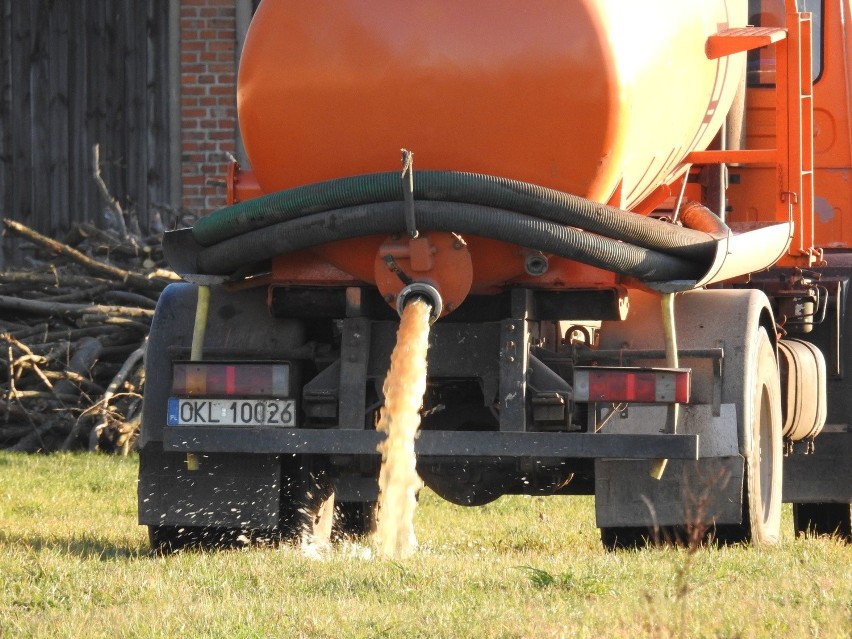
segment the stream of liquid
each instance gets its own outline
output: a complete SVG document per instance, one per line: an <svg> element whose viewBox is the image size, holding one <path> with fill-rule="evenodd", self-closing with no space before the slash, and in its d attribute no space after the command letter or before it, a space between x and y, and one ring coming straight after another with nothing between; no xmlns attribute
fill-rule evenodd
<svg viewBox="0 0 852 639"><path fill-rule="evenodd" d="M383 387L385 399L377 429L388 436L379 446L382 462L379 478L379 497L374 544L378 554L390 558L399 558L411 555L417 546L413 522L417 493L423 484L416 471L415 441L420 424L420 410L426 387L427 354L431 307L423 300L415 299L405 306L398 331L396 344L392 353L390 368Z"/></svg>

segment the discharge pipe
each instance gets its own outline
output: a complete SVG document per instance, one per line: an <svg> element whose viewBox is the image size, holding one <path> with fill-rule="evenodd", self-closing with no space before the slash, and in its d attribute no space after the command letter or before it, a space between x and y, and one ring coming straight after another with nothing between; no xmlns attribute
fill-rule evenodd
<svg viewBox="0 0 852 639"><path fill-rule="evenodd" d="M414 282L404 287L397 296L397 311L401 317L405 306L415 299L423 299L430 307L430 324L433 324L441 315L443 308L443 304L441 296L436 287L424 282Z"/></svg>

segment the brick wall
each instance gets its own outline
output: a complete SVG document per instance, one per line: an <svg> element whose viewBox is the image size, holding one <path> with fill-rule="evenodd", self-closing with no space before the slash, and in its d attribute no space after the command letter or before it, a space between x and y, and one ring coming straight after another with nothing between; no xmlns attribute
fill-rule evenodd
<svg viewBox="0 0 852 639"><path fill-rule="evenodd" d="M236 102L236 59L237 33L236 0L180 0L180 74L181 94L180 101L182 206L195 213L204 214L221 207L225 201L225 188L210 182L224 179L228 160L227 153L236 155L237 141Z"/></svg>

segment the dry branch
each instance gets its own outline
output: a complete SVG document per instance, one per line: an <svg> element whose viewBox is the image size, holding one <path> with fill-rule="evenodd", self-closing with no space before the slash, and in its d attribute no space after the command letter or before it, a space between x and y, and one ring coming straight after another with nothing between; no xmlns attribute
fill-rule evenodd
<svg viewBox="0 0 852 639"><path fill-rule="evenodd" d="M24 225L13 220L5 219L4 223L7 229L27 239L32 242L53 252L73 260L91 272L122 282L135 289L150 290L158 288L162 290L162 285L148 279L143 275L119 268L89 257L77 250L65 244L44 236Z"/></svg>
<svg viewBox="0 0 852 639"><path fill-rule="evenodd" d="M105 316L115 315L136 318L150 318L154 315L152 310L133 307L77 304L67 304L59 302L30 300L0 295L0 308L21 311L43 315L83 316L90 314L99 314Z"/></svg>
<svg viewBox="0 0 852 639"><path fill-rule="evenodd" d="M146 247L140 247L134 243L131 244L118 238L114 237L109 233L100 229L89 223L83 223L78 226L79 232L82 239L90 239L95 240L98 244L98 250L103 253L131 257L139 257Z"/></svg>
<svg viewBox="0 0 852 639"><path fill-rule="evenodd" d="M94 446L101 450L126 452L133 447L138 431L144 375L140 343L144 344L160 291L178 277L163 264L159 237L121 237L88 224L77 225L65 239L73 246L47 238L17 222L3 220L6 229L56 256L50 262L30 260L27 270L0 272L0 448L32 452ZM110 263L92 256L107 254Z"/></svg>
<svg viewBox="0 0 852 639"><path fill-rule="evenodd" d="M101 284L108 283L109 280L94 277L79 275L60 274L55 271L48 273L25 271L17 271L0 273L0 286L3 286L14 283L20 283L28 285L37 285L58 288L62 286L77 288L92 287Z"/></svg>
<svg viewBox="0 0 852 639"><path fill-rule="evenodd" d="M109 385L100 403L99 416L99 421L92 431L92 437L93 441L99 441L108 427L118 421L122 421L115 418L111 411L110 402L142 360L147 347L147 336L138 348L131 353ZM69 435L63 447L66 451L73 441Z"/></svg>
<svg viewBox="0 0 852 639"><path fill-rule="evenodd" d="M127 238L127 230L124 218L124 212L119 202L110 192L101 175L100 152L99 144L94 144L92 150L92 167L94 180L102 197L114 214L116 221L120 226L122 238Z"/></svg>

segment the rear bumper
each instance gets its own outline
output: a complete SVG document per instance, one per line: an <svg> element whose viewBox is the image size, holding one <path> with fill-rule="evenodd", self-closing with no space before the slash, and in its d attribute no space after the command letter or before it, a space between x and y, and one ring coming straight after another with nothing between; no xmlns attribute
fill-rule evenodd
<svg viewBox="0 0 852 639"><path fill-rule="evenodd" d="M695 460L699 458L699 436L691 434L627 434L477 431L421 431L415 445L418 456L455 457L548 458L578 458L649 459L662 458ZM163 436L164 451L180 452L287 454L378 455L377 447L384 438L384 434L371 430L329 429L261 429L193 427L166 427Z"/></svg>

